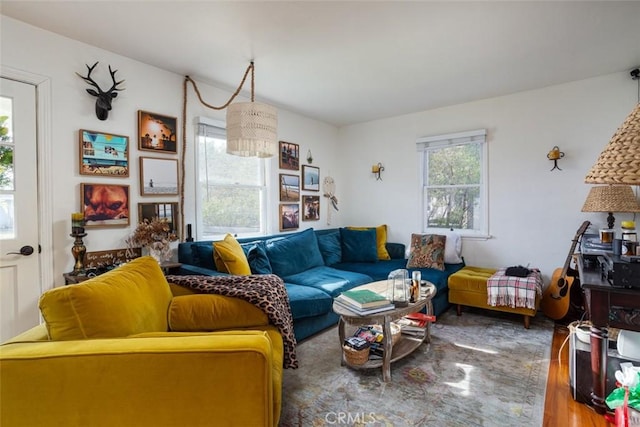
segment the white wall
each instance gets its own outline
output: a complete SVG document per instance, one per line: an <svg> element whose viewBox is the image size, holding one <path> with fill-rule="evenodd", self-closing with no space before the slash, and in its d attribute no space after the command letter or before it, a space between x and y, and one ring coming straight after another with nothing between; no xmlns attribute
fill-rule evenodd
<svg viewBox="0 0 640 427"><path fill-rule="evenodd" d="M137 111L144 110L178 118L178 139L182 142L182 118L183 76L156 68L123 56L60 36L0 15L0 59L2 66L44 76L51 80L52 94L52 161L54 172L51 177L54 193L52 210L53 224L54 277L57 285L63 284L62 274L73 269L73 258L71 254L70 214L80 209L80 182L92 182L130 185L131 224L137 223L137 204L141 202L178 201L178 196L162 197L140 197L138 157L143 156L177 158L173 156L137 150ZM78 129L85 129L130 136L130 176L126 178L96 178L78 174L79 150ZM319 167L322 177L333 168L328 167L335 155L337 143L337 128L284 110L279 109L279 139L300 144L302 156L301 163L306 163L306 151L311 148L314 158L313 165ZM97 120L94 110L95 99L84 91L89 86L74 73L86 73L85 64L92 64L97 61L101 62L93 74L103 88L110 86L107 65L119 70L116 77L125 80L125 90L120 92L106 121ZM194 201L193 118L201 115L224 119L224 113L202 108L190 86L188 107L185 194L185 223L195 223ZM124 240L131 231L131 227L90 229L84 241L88 251L97 251L125 247ZM269 232L278 233L278 159L273 157L270 161L270 179L274 189L269 196L270 211ZM198 82L205 101L215 105L223 104L232 94ZM301 228L327 228L323 217L321 222L301 222ZM324 214L326 199L320 198ZM238 70L239 76L245 70Z"/></svg>
<svg viewBox="0 0 640 427"><path fill-rule="evenodd" d="M389 224L389 240L408 244L410 233L421 231L419 169L415 142L418 137L482 128L488 129L489 157L489 215L491 240L464 240L463 251L467 264L495 267L529 263L541 269L546 277L563 264L573 236L584 219L594 222L593 230L605 225L605 214L587 214L579 212L590 187L583 183L585 175L612 135L636 103L636 83L624 72L582 81L346 127L339 129L279 108L279 139L300 144L302 163L310 147L322 178L329 173L335 178L340 211L334 213L332 226ZM2 65L46 76L52 81L53 186L55 190L53 210L54 272L58 286L62 281L62 273L72 268L69 215L80 208L80 182L109 182L130 184L134 213L139 202L174 201L178 197L156 198L139 196L138 156L152 154L137 151L137 111L141 109L178 117L180 141L183 77L95 47L56 35L0 15L0 58ZM126 179L91 179L78 173L78 128L127 135L131 138L131 176ZM94 116L94 98L85 93L86 84L74 74L96 61L101 61L95 77L108 78L105 67L110 64L119 70L118 77L126 79L125 88L113 103L109 119L103 123ZM85 241L89 252L122 247L131 228L90 229ZM278 233L278 164L275 158L269 161L271 182L269 232ZM189 147L186 154L187 172L185 197L186 223L195 223L194 201L193 152ZM222 119L224 114L201 107L190 88L186 139L192 141L193 117L202 115ZM217 106L227 100L231 93L199 83L204 99ZM558 163L562 170L550 172L552 164L545 156L555 144L567 155ZM321 196L321 222L301 222L301 228L326 228L326 199ZM376 181L370 172L371 164L384 163L383 181ZM617 214L617 224L633 215Z"/></svg>
<svg viewBox="0 0 640 427"><path fill-rule="evenodd" d="M590 188L584 181L585 176L618 127L636 104L636 84L626 72L521 93L345 127L340 130L341 156L336 163L350 175L340 183L348 197L343 200L343 221L350 224L388 224L390 240L408 244L411 233L421 233L419 159L414 143L420 137L484 128L488 130L489 158L489 225L492 238L488 240L463 240L463 254L468 265L497 267L521 264L540 268L548 280L554 269L563 266L576 231L585 219L593 222L590 232L606 225L605 214L582 213L581 209ZM554 163L545 156L556 144L566 155L558 164L562 170L550 171ZM384 163L383 181L376 181L370 171L371 165L378 162ZM618 228L621 220L634 218L632 214L615 214Z"/></svg>

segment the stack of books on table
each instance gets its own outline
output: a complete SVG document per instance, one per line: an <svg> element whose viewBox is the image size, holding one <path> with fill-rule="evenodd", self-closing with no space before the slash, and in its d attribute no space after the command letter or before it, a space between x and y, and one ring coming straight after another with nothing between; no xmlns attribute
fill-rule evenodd
<svg viewBox="0 0 640 427"><path fill-rule="evenodd" d="M401 332L407 334L422 334L428 323L436 321L436 317L432 315L428 315L420 312L411 313L399 319L394 323L398 324L401 328Z"/></svg>
<svg viewBox="0 0 640 427"><path fill-rule="evenodd" d="M359 315L368 315L393 309L395 308L391 302L383 296L373 291L365 289L355 290L345 291L335 298L335 302L347 309Z"/></svg>

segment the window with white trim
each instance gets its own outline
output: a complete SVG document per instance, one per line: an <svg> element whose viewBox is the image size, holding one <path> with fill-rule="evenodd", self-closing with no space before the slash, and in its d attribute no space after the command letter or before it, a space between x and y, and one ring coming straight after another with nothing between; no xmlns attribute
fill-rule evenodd
<svg viewBox="0 0 640 427"><path fill-rule="evenodd" d="M222 237L227 233L243 237L262 235L266 234L266 211L267 193L265 163L264 159L252 157L243 157L226 154L226 132L223 122L210 119L200 118L197 130L196 212L197 222L197 240L209 239L214 240Z"/></svg>
<svg viewBox="0 0 640 427"><path fill-rule="evenodd" d="M422 153L422 206L423 232L438 233L453 229L464 236L488 236L487 179L487 162L486 129L472 131L418 138L417 143L418 151Z"/></svg>

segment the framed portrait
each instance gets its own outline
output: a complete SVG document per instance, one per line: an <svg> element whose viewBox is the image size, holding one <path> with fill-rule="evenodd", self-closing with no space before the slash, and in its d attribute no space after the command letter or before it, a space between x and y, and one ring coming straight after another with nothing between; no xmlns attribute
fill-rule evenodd
<svg viewBox="0 0 640 427"><path fill-rule="evenodd" d="M302 174L303 180L302 189L310 191L319 191L319 168L307 165L302 165Z"/></svg>
<svg viewBox="0 0 640 427"><path fill-rule="evenodd" d="M283 174L279 174L280 182L280 201L285 202L296 202L300 200L300 180L299 176L295 175Z"/></svg>
<svg viewBox="0 0 640 427"><path fill-rule="evenodd" d="M170 159L147 157L140 157L140 188L142 196L155 195L178 195L178 159Z"/></svg>
<svg viewBox="0 0 640 427"><path fill-rule="evenodd" d="M279 141L279 163L280 169L292 170L299 171L299 162L300 150L298 144L291 143L283 141Z"/></svg>
<svg viewBox="0 0 640 427"><path fill-rule="evenodd" d="M177 154L177 118L139 110L138 113L138 149L143 150Z"/></svg>
<svg viewBox="0 0 640 427"><path fill-rule="evenodd" d="M280 231L288 231L300 228L299 227L299 206L296 202L296 204L279 204L280 216Z"/></svg>
<svg viewBox="0 0 640 427"><path fill-rule="evenodd" d="M81 211L83 212L85 220L85 227L89 228L96 227L127 226L130 222L129 185L100 184L96 183L81 183Z"/></svg>
<svg viewBox="0 0 640 427"><path fill-rule="evenodd" d="M90 175L116 177L129 177L129 137L125 136L79 129L79 150L80 156L79 173L82 175Z"/></svg>
<svg viewBox="0 0 640 427"><path fill-rule="evenodd" d="M314 196L304 195L302 197L303 221L318 221L320 218L320 196Z"/></svg>
<svg viewBox="0 0 640 427"><path fill-rule="evenodd" d="M138 203L138 223L142 222L145 218L150 221L155 217L162 219L166 219L173 233L177 235L179 231L178 224L178 220L179 216L178 211L178 202L158 202L156 203Z"/></svg>

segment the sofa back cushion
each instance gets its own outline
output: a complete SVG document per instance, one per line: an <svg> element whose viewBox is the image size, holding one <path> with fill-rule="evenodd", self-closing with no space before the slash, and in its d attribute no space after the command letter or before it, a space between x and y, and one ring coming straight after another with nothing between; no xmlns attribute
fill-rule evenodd
<svg viewBox="0 0 640 427"><path fill-rule="evenodd" d="M342 254L340 234L338 230L329 233L317 234L318 245L324 260L326 266L330 266L341 262L342 258Z"/></svg>
<svg viewBox="0 0 640 427"><path fill-rule="evenodd" d="M374 228L376 233L377 250L378 260L389 260L391 259L390 255L387 250L386 246L387 240L387 228L386 224L384 224ZM374 227L347 227L348 229L355 230L366 230Z"/></svg>
<svg viewBox="0 0 640 427"><path fill-rule="evenodd" d="M342 245L342 262L378 262L378 257L376 233L376 228L369 228L360 230L344 228L340 228L341 241Z"/></svg>
<svg viewBox="0 0 640 427"><path fill-rule="evenodd" d="M140 257L111 271L79 284L55 288L44 293L39 300L39 306L51 340L70 340L100 338L117 338L145 332L168 331L167 313L172 296L169 286L157 261L150 257Z"/></svg>
<svg viewBox="0 0 640 427"><path fill-rule="evenodd" d="M318 245L317 238L312 228L290 235L283 238L271 239L266 242L266 252L270 262L273 273L281 277L285 277L302 272L311 268L324 265L324 261Z"/></svg>

